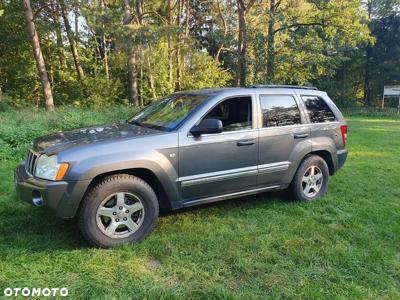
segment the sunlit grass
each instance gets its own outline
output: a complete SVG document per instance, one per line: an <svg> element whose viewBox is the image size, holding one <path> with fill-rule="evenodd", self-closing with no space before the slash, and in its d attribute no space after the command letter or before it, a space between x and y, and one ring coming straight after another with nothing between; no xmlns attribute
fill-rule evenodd
<svg viewBox="0 0 400 300"><path fill-rule="evenodd" d="M15 112L0 115L0 220L0 296L4 287L68 287L72 299L105 298L136 299L239 299L302 298L307 299L346 298L372 299L383 298L400 299L400 120L388 119L349 118L349 158L344 168L331 179L327 196L319 202L305 204L289 201L283 192L272 193L232 200L178 212L161 218L153 234L141 244L125 246L111 250L90 249L86 245L72 220L60 220L41 209L34 208L15 199L13 184L13 170L24 154L25 149L32 137L64 127L83 126L87 124L108 122L126 118L132 113L119 108L105 112L86 112L79 110L67 110L56 115Z"/></svg>

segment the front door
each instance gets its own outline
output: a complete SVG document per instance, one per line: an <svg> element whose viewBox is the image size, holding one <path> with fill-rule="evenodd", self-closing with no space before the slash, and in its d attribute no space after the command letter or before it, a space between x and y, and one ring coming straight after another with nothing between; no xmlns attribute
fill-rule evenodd
<svg viewBox="0 0 400 300"><path fill-rule="evenodd" d="M183 201L192 200L245 190L255 186L257 181L258 139L258 132L253 121L253 114L256 100L250 96L242 96L222 100L201 119L208 118L218 119L222 121L224 128L223 133L213 134L204 134L199 137L194 137L189 133L180 140L179 151L179 184Z"/></svg>

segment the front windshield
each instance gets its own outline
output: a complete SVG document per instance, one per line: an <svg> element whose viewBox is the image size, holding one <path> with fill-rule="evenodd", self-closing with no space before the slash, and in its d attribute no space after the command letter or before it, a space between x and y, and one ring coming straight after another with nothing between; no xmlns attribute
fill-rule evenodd
<svg viewBox="0 0 400 300"><path fill-rule="evenodd" d="M130 120L129 123L135 123L139 125L169 131L175 129L187 116L194 108L206 99L209 95L181 94L173 94L151 104L137 115Z"/></svg>

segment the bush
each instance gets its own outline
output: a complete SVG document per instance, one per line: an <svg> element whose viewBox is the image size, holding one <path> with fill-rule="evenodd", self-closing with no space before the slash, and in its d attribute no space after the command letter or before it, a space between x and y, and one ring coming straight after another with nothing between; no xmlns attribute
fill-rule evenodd
<svg viewBox="0 0 400 300"><path fill-rule="evenodd" d="M0 161L10 159L10 157L19 157L21 160L25 155L26 150L33 139L59 130L66 130L98 124L111 123L118 123L134 115L138 109L125 106L115 106L104 109L68 108L60 108L55 112L51 113L36 109L10 110L0 113Z"/></svg>

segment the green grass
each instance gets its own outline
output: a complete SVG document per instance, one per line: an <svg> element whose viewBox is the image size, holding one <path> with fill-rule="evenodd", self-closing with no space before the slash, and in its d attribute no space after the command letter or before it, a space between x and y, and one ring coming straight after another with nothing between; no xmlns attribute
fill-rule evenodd
<svg viewBox="0 0 400 300"><path fill-rule="evenodd" d="M86 112L79 110L65 110L54 115L27 111L0 113L0 221L0 296L5 287L68 287L71 299L99 298L145 299L216 299L319 298L400 299L400 120L353 117L349 119L349 158L344 168L331 179L327 196L315 203L297 203L286 200L282 193L270 193L228 201L179 212L160 218L153 234L141 244L126 246L112 250L89 249L86 245L72 220L61 220L42 210L16 200L13 184L13 170L24 155L25 148L32 137L57 129L119 120L133 114L126 107L100 112Z"/></svg>

